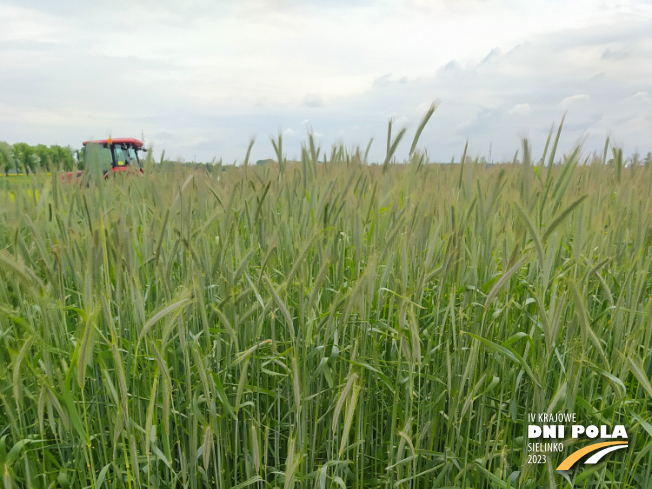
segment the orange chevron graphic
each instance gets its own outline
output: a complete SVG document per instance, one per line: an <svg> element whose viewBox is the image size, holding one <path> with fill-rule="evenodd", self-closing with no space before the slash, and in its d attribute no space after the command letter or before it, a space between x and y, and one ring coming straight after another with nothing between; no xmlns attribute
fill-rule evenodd
<svg viewBox="0 0 652 489"><path fill-rule="evenodd" d="M568 470L581 458L585 455L605 447L617 445L621 445L626 446L628 442L605 442L593 444L585 447L573 453L564 460L557 468L558 471Z"/></svg>

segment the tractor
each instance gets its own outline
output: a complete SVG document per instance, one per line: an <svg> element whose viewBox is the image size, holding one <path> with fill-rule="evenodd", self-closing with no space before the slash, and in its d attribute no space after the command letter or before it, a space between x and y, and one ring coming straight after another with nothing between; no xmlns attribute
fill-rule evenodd
<svg viewBox="0 0 652 489"><path fill-rule="evenodd" d="M105 179L112 175L122 172L140 175L144 173L142 163L138 156L138 151L147 151L143 146L143 142L133 138L110 138L105 140L87 141L83 141L83 159L85 163L85 170L101 172ZM62 182L70 182L78 180L84 171L80 171L74 172L67 172L62 175Z"/></svg>

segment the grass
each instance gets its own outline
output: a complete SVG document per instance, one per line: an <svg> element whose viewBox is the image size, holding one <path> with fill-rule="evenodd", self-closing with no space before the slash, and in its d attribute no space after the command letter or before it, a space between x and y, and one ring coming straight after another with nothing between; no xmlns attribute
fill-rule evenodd
<svg viewBox="0 0 652 489"><path fill-rule="evenodd" d="M0 186L0 471L5 487L219 488L523 487L651 488L652 475L651 244L652 169L611 164L580 165L580 151L573 151L554 166L556 145L537 162L524 142L523 162L486 167L476 164L430 165L414 150L407 165L391 165L392 134L384 166L362 166L360 153L337 148L319 164L319 150L310 138L299 163L285 162L280 136L274 144L282 166L250 166L210 175L181 167L165 172L148 162L145 178L111 179L85 185L60 185L56 176L35 175L27 186ZM527 412L576 412L582 424L626 424L631 447L594 467L584 466L565 476L554 471L562 456L541 465L527 464ZM568 443L566 456L578 447Z"/></svg>

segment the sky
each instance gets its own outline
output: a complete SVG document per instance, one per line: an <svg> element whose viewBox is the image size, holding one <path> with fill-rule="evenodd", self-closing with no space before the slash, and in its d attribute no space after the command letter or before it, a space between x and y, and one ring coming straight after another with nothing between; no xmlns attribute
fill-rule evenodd
<svg viewBox="0 0 652 489"><path fill-rule="evenodd" d="M602 151L607 135L628 154L652 152L652 3L648 0L423 0L389 1L352 0L134 1L0 1L0 141L81 146L82 140L112 137L144 137L157 159L165 149L166 158L200 162L222 157L225 164L242 161L250 138L255 137L252 160L273 156L270 139L282 131L287 158L296 158L310 129L323 149L337 143L364 148L373 136L369 160L383 161L388 121L391 117L395 128L407 127L407 136L397 152L398 159L405 158L418 123L432 102L439 103L418 144L435 161L458 160L468 139L470 156L510 161L524 136L529 138L535 156L541 153L551 127L567 113L560 145L565 152L581 141L585 152Z"/></svg>

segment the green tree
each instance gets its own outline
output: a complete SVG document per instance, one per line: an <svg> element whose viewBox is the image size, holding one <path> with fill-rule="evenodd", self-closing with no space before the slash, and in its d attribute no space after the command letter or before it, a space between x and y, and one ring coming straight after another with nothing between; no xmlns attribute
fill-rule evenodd
<svg viewBox="0 0 652 489"><path fill-rule="evenodd" d="M35 155L34 152L34 148L26 143L21 143L13 144L13 157L16 164L16 168L18 172L24 172L27 174L33 173L34 159Z"/></svg>
<svg viewBox="0 0 652 489"><path fill-rule="evenodd" d="M56 145L51 145L50 149L52 157L52 170L64 169L65 165L65 156L67 153L63 147Z"/></svg>
<svg viewBox="0 0 652 489"><path fill-rule="evenodd" d="M69 146L64 146L54 145L48 146L41 144L35 146L31 146L25 143L16 143L13 147L12 151L14 163L18 171L23 171L29 174L36 171L44 171L48 172L60 170L71 171L79 162L79 151L75 150Z"/></svg>
<svg viewBox="0 0 652 489"><path fill-rule="evenodd" d="M75 157L75 150L70 146L66 146L62 148L62 160L61 158L62 168L66 171L70 171L74 168L76 158Z"/></svg>
<svg viewBox="0 0 652 489"><path fill-rule="evenodd" d="M7 143L3 141L0 141L0 166L4 171L5 175L14 167L12 151L12 147Z"/></svg>
<svg viewBox="0 0 652 489"><path fill-rule="evenodd" d="M35 156L38 161L40 168L45 171L50 171L53 161L53 157L52 150L43 144L40 144L34 147L34 152Z"/></svg>
<svg viewBox="0 0 652 489"><path fill-rule="evenodd" d="M85 148L83 147L76 152L77 156L76 166L78 170L83 170L85 166Z"/></svg>
<svg viewBox="0 0 652 489"><path fill-rule="evenodd" d="M64 148L58 145L54 145L50 147L53 155L53 164L54 168L67 169L67 167L72 166L67 163L72 159L69 153L68 148Z"/></svg>

